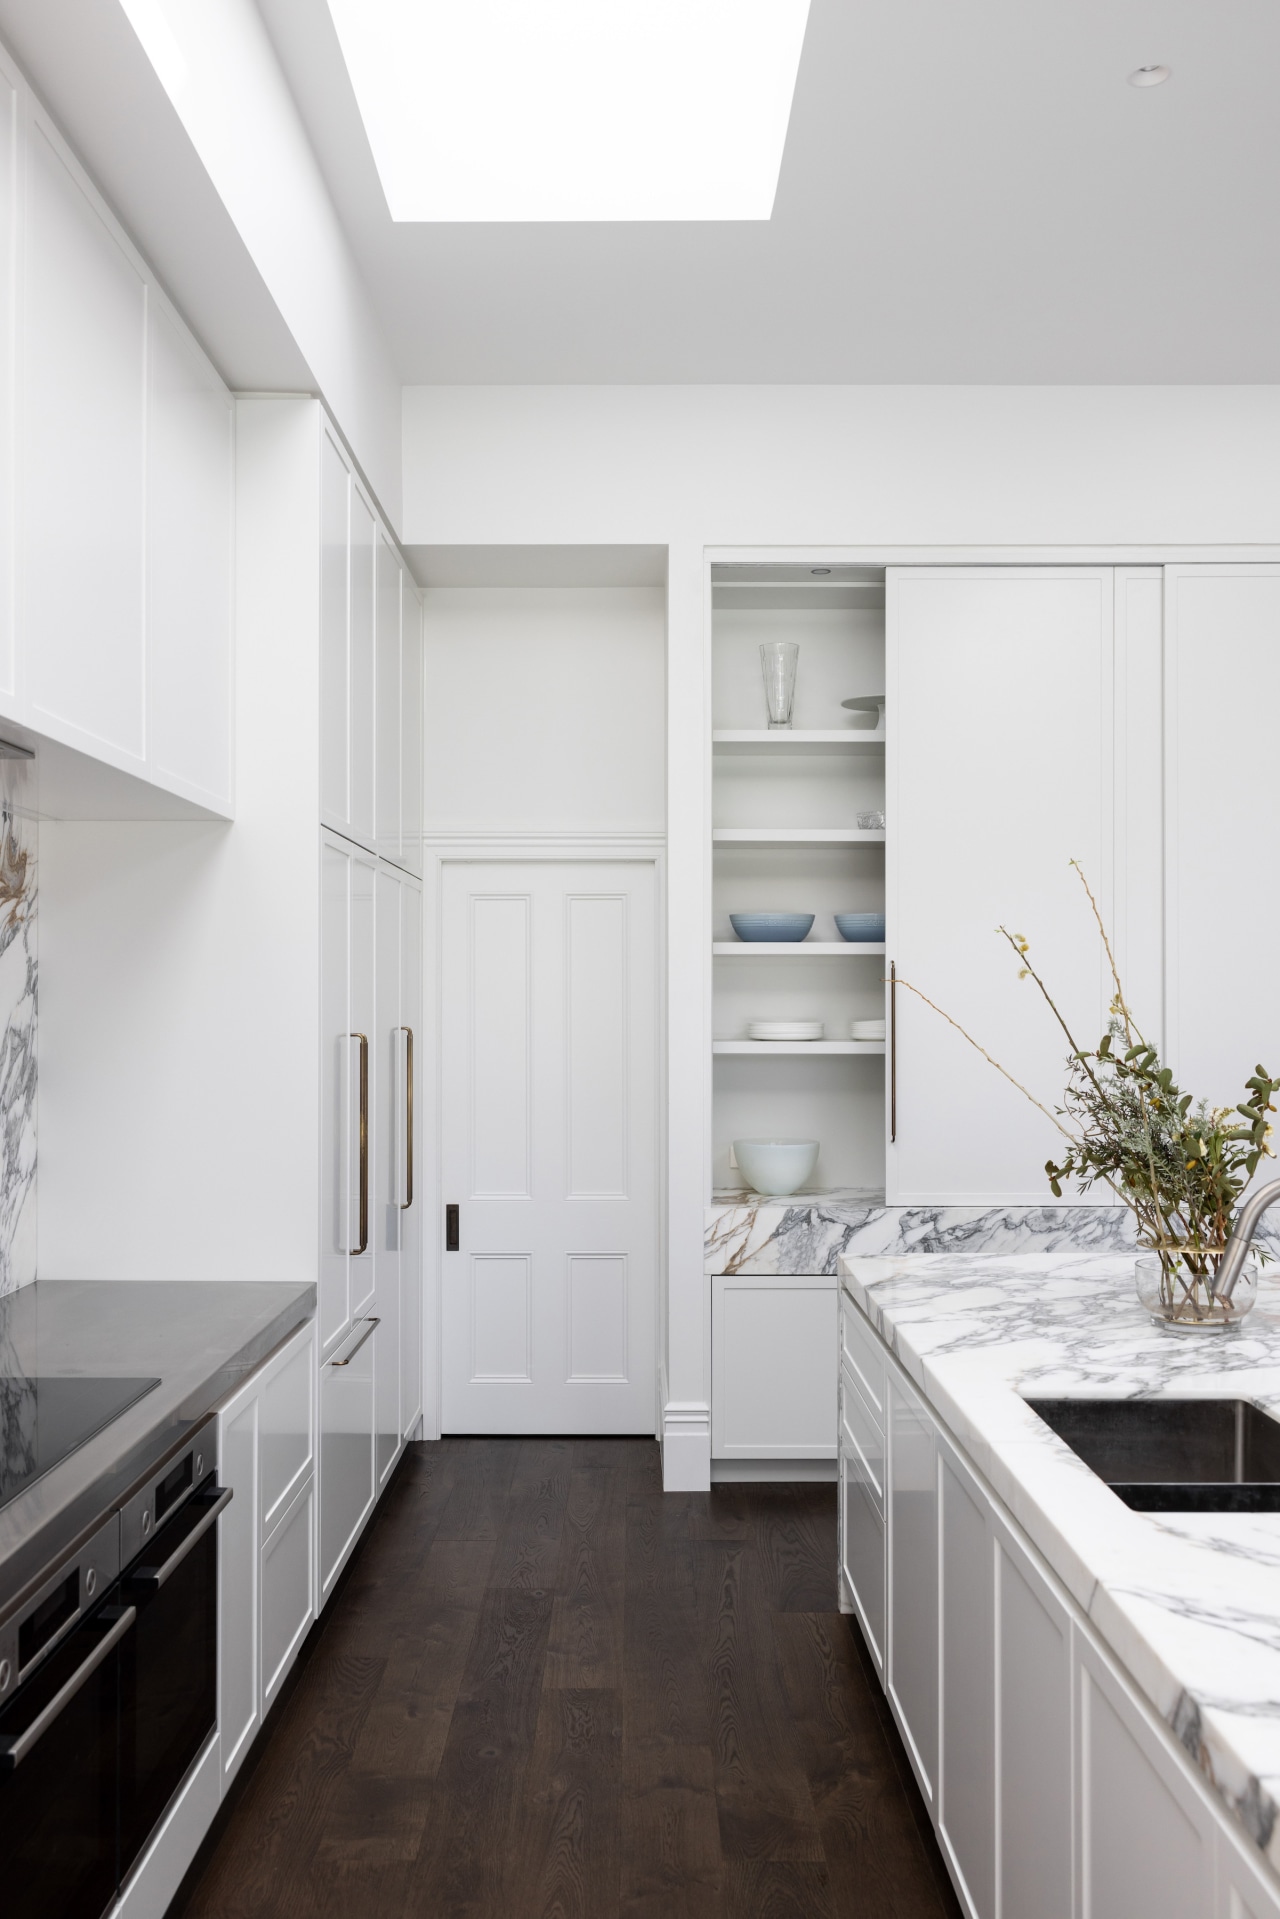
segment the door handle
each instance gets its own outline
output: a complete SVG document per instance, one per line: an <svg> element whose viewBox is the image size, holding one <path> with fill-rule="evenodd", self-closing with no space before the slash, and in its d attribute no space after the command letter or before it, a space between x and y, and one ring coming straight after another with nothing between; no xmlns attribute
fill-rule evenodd
<svg viewBox="0 0 1280 1919"><path fill-rule="evenodd" d="M897 1122L896 1078L896 964L891 961L889 979L890 1026L890 1054L889 1065L890 1087L890 1143L896 1142Z"/></svg>
<svg viewBox="0 0 1280 1919"><path fill-rule="evenodd" d="M460 1241L459 1206L455 1204L447 1204L445 1210L446 1215L445 1226L445 1251L452 1252L460 1251Z"/></svg>
<svg viewBox="0 0 1280 1919"><path fill-rule="evenodd" d="M358 1145L358 1201L359 1243L346 1249L351 1256L363 1254L368 1248L369 1148L369 1083L368 1070L369 1044L366 1034L354 1032L347 1037L358 1042L359 1054L358 1084L359 1088Z"/></svg>
<svg viewBox="0 0 1280 1919"><path fill-rule="evenodd" d="M380 1318L375 1316L365 1320L364 1329L342 1356L331 1359L328 1364L335 1367L346 1367L380 1323Z"/></svg>
<svg viewBox="0 0 1280 1919"><path fill-rule="evenodd" d="M119 1613L111 1627L76 1670L21 1734L0 1736L0 1771L12 1771L19 1765L132 1626L137 1616L135 1607L129 1606Z"/></svg>
<svg viewBox="0 0 1280 1919"><path fill-rule="evenodd" d="M206 1506L198 1523L159 1567L146 1566L128 1574L127 1583L153 1592L164 1585L200 1540L214 1524L221 1513L232 1500L233 1488L212 1487L206 1494L200 1495L185 1509L189 1514L198 1502Z"/></svg>
<svg viewBox="0 0 1280 1919"><path fill-rule="evenodd" d="M406 1037L405 1141L405 1161L404 1188L406 1196L401 1202L401 1210L412 1206L414 1197L414 1089L414 1037L412 1027L404 1026L400 1030Z"/></svg>

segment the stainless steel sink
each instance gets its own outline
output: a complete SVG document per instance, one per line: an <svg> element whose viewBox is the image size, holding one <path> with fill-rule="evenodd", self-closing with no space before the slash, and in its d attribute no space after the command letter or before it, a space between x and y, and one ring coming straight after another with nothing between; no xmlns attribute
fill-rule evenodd
<svg viewBox="0 0 1280 1919"><path fill-rule="evenodd" d="M1028 1399L1026 1403L1132 1509L1153 1511L1280 1511L1280 1422L1240 1399L1162 1399L1156 1400Z"/></svg>

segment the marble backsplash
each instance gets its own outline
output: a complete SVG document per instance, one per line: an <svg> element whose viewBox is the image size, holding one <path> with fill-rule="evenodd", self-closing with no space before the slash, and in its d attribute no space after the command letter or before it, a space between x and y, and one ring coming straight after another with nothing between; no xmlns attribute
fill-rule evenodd
<svg viewBox="0 0 1280 1919"><path fill-rule="evenodd" d="M38 846L36 766L33 760L5 756L0 743L0 1077L0 1297L36 1278L36 1181L38 963L37 958L37 854Z"/></svg>

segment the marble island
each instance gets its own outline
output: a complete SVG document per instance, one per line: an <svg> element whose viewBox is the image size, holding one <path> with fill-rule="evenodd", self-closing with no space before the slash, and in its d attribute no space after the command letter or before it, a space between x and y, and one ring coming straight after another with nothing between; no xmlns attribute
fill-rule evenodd
<svg viewBox="0 0 1280 1919"><path fill-rule="evenodd" d="M1027 1397L1241 1397L1280 1418L1280 1267L1264 1268L1257 1306L1238 1334L1222 1338L1171 1334L1150 1324L1133 1294L1133 1256L1084 1256L1067 1251L1013 1256L927 1254L843 1259L841 1283L969 1464L975 1468L1065 1589L1112 1658L1171 1732L1207 1785L1274 1870L1280 1860L1280 1514L1152 1514L1131 1511L1024 1403Z"/></svg>

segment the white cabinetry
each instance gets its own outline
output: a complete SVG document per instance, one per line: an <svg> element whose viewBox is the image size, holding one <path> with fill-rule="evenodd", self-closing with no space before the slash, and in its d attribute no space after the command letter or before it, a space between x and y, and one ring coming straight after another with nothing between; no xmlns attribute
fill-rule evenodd
<svg viewBox="0 0 1280 1919"><path fill-rule="evenodd" d="M834 1459L836 1455L837 1388L832 1359L836 1328L837 1282L832 1276L717 1276L712 1280L713 1456L718 1459Z"/></svg>
<svg viewBox="0 0 1280 1919"><path fill-rule="evenodd" d="M414 1071L421 1028L421 892L417 884L393 868L382 866L377 873L376 930L375 1080L378 1088L373 1169L372 1229L375 1265L375 1310L380 1322L375 1347L376 1415L376 1477L381 1488L399 1458L402 1444L421 1414L420 1209L420 1129L414 1126Z"/></svg>
<svg viewBox="0 0 1280 1919"><path fill-rule="evenodd" d="M937 1002L1048 1107L1061 1092L1063 1036L994 929L1003 924L1032 941L1032 957L1050 973L1066 1018L1091 1039L1103 1029L1106 1005L1097 934L1071 860L1079 860L1108 920L1112 905L1110 789L1113 577L1110 569L890 569L887 588L887 806L891 822L887 866L889 958L899 977ZM887 1197L893 1203L990 1202L1042 1204L1047 1193L1043 1167L1060 1136L932 1009L899 984L891 1014L891 1087L896 1094L887 1164Z"/></svg>
<svg viewBox="0 0 1280 1919"><path fill-rule="evenodd" d="M0 55L0 438L6 450L0 493L0 713L40 736L215 814L232 813L232 624L233 404L230 396L27 86ZM154 798L134 810L163 816L164 804Z"/></svg>
<svg viewBox="0 0 1280 1919"><path fill-rule="evenodd" d="M854 1611L882 1677L964 1910L974 1919L1115 1919L1167 1913L1178 1919L1280 1919L1280 1891L1244 1835L1098 1641L1093 1630L956 1447L847 1294L841 1293L840 1540L841 1604Z"/></svg>
<svg viewBox="0 0 1280 1919"><path fill-rule="evenodd" d="M296 1332L226 1403L219 1413L219 1470L222 1483L233 1487L234 1497L219 1521L219 1734L223 1788L233 1779L316 1613L313 1537L315 1476L315 1327L310 1323Z"/></svg>

